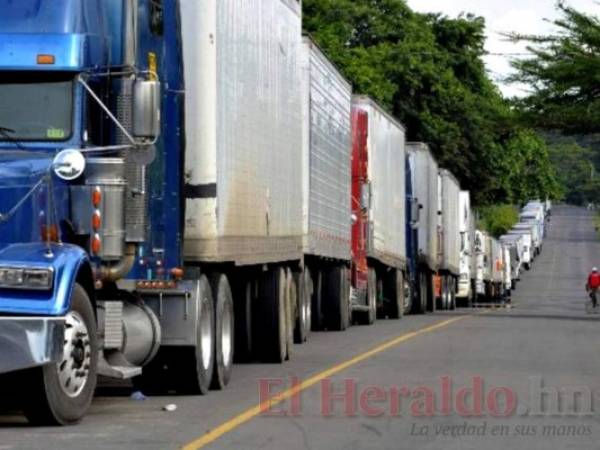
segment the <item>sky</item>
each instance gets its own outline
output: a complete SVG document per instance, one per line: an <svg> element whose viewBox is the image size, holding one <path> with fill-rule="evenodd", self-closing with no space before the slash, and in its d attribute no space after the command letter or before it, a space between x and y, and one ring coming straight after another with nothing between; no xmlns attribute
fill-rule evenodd
<svg viewBox="0 0 600 450"><path fill-rule="evenodd" d="M545 34L553 29L553 25L547 21L557 18L558 14L555 7L557 0L406 0L412 9L421 12L441 12L451 17L456 17L462 12L469 12L482 16L486 19L488 38L486 48L489 53L522 53L526 51L524 43L515 44L508 42L500 34L504 32L515 32L531 34ZM525 86L509 85L502 82L502 78L511 73L509 58L501 56L486 56L487 66L491 76L497 82L505 96L521 96L525 94ZM600 15L600 4L592 0L571 0L566 3L579 10Z"/></svg>

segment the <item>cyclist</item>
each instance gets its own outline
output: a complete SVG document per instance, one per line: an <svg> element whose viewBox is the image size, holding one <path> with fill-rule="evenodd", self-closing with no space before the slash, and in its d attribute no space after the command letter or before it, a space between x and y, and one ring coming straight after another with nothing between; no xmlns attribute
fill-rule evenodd
<svg viewBox="0 0 600 450"><path fill-rule="evenodd" d="M586 285L586 289L588 292L592 301L593 308L597 308L597 292L600 287L600 273L598 272L598 268L594 267L588 277L588 280Z"/></svg>

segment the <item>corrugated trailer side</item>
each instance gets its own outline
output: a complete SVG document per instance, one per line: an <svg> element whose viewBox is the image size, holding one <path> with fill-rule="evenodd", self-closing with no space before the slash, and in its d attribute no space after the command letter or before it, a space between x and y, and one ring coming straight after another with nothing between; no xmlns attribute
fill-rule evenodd
<svg viewBox="0 0 600 450"><path fill-rule="evenodd" d="M306 324L313 330L345 330L349 325L350 280L352 196L351 148L352 132L351 116L352 112L352 87L310 38L304 37L302 52L302 93L303 119L302 172L304 281L312 295L307 301L305 317L310 318L311 324ZM297 342L302 342L304 336L297 335Z"/></svg>
<svg viewBox="0 0 600 450"><path fill-rule="evenodd" d="M405 144L405 129L399 122L368 97L354 97L354 105L367 112L369 119L368 152L369 179L371 183L371 206L369 212L368 255L386 265L393 268L404 269L406 265L405 200L405 159L406 155Z"/></svg>
<svg viewBox="0 0 600 450"><path fill-rule="evenodd" d="M185 256L188 261L209 262L231 262L244 265L300 259L302 250L302 147L301 73L300 60L302 40L300 4L294 0L188 0L182 3L182 27L186 85L186 141L185 182L186 193Z"/></svg>
<svg viewBox="0 0 600 450"><path fill-rule="evenodd" d="M458 276L460 272L460 216L459 205L460 185L456 178L447 170L444 169L440 171L442 182L442 212L443 234L443 243L441 269L450 272L453 276Z"/></svg>
<svg viewBox="0 0 600 450"><path fill-rule="evenodd" d="M439 263L438 252L438 174L439 168L437 163L427 145L423 143L408 143L406 148L414 154L415 168L415 195L421 205L418 229L418 250L421 260L433 271L437 271Z"/></svg>
<svg viewBox="0 0 600 450"><path fill-rule="evenodd" d="M309 37L305 37L303 48L303 116L304 120L303 157L303 208L304 254L349 261L351 248L351 127L352 87Z"/></svg>

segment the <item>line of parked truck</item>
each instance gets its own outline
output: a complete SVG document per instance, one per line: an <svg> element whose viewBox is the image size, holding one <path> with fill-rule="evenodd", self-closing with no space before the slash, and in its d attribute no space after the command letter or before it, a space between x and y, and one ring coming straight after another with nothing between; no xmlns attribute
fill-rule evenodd
<svg viewBox="0 0 600 450"><path fill-rule="evenodd" d="M0 59L0 374L21 398L25 414L35 424L67 424L79 421L89 408L98 376L130 380L143 391L197 394L225 387L231 379L234 360L282 362L291 357L293 344L306 341L311 330L345 330L351 323L372 324L374 320L455 308L458 302L505 298L541 248L548 205L533 201L522 211L520 224L498 241L477 229L469 197L452 173L440 167L426 143L407 143L405 126L370 98L354 95L351 86L312 40L301 35L301 4L296 0L90 0L82 3L65 0L0 0Z"/></svg>
<svg viewBox="0 0 600 450"><path fill-rule="evenodd" d="M463 233L463 241L461 253L461 270L458 296L467 307L478 303L487 302L510 303L512 291L516 288L523 272L530 270L535 258L541 253L543 241L546 234L546 224L551 213L552 203L548 201L531 200L520 211L518 222L505 234L496 239L484 231L476 229L468 213L464 215L468 218L461 223L461 233ZM468 193L462 192L461 207L468 208Z"/></svg>

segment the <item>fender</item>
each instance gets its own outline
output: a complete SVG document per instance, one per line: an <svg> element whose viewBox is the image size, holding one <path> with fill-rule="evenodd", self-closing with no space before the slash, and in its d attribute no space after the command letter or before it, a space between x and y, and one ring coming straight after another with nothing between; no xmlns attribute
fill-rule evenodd
<svg viewBox="0 0 600 450"><path fill-rule="evenodd" d="M52 289L41 291L22 289L0 289L0 313L25 315L64 316L70 308L72 291L82 269L90 273L90 264L88 256L84 250L77 246L69 244L50 244L50 254L48 244L41 242L37 243L16 244L10 245L0 251L0 267L47 268L51 268L54 273Z"/></svg>

